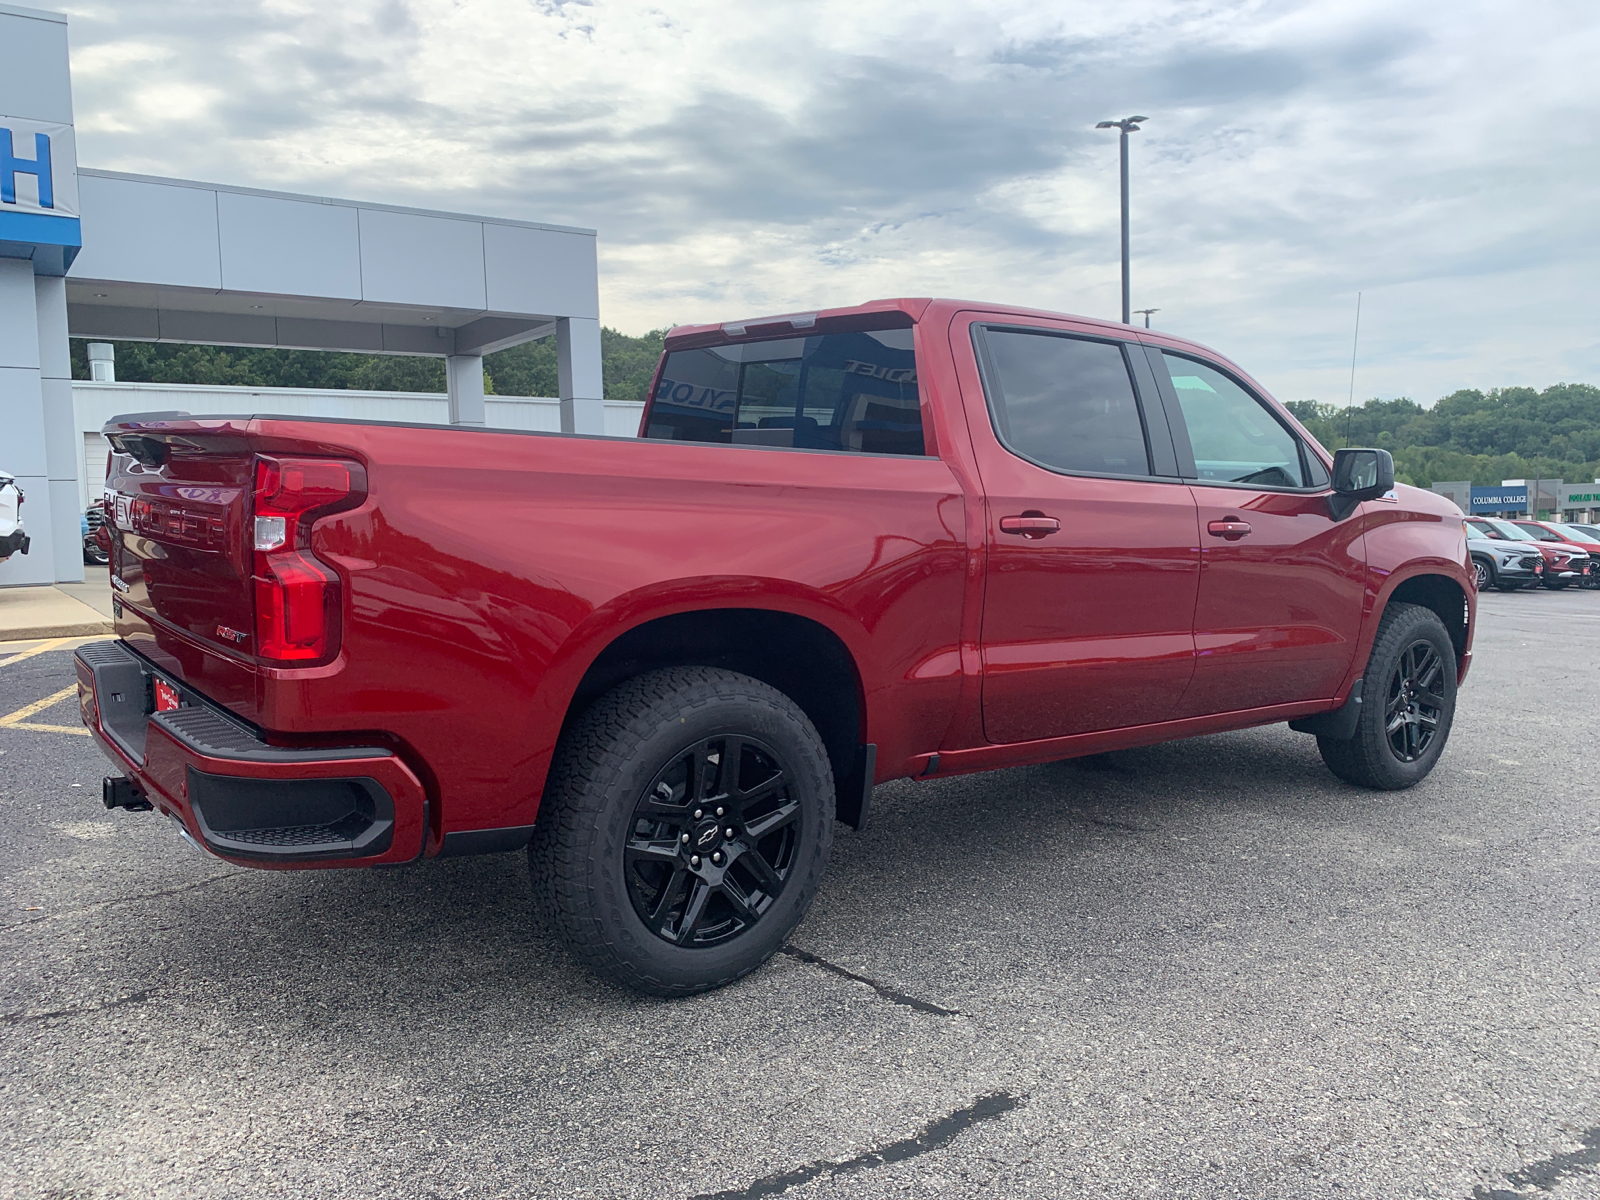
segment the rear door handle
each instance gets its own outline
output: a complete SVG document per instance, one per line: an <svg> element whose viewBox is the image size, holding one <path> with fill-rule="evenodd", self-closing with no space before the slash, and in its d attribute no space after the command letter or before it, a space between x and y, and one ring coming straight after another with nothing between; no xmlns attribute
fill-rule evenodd
<svg viewBox="0 0 1600 1200"><path fill-rule="evenodd" d="M1252 532L1252 526L1245 521L1233 519L1234 520L1213 520L1208 523L1208 533L1213 536L1221 537L1232 540L1244 537Z"/></svg>
<svg viewBox="0 0 1600 1200"><path fill-rule="evenodd" d="M1020 515L1001 517L999 525L1002 532L1032 539L1042 538L1060 530L1060 523L1058 519L1034 512Z"/></svg>

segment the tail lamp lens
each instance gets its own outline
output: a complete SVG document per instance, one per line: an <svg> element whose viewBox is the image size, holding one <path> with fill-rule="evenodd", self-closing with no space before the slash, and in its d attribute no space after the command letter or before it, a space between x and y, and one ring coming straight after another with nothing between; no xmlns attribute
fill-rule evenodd
<svg viewBox="0 0 1600 1200"><path fill-rule="evenodd" d="M356 490L358 466L340 461L259 457L257 461L254 495L254 578L257 655L280 662L312 662L326 658L336 649L340 586L339 574L319 560L310 551L310 531L316 518L348 501Z"/></svg>

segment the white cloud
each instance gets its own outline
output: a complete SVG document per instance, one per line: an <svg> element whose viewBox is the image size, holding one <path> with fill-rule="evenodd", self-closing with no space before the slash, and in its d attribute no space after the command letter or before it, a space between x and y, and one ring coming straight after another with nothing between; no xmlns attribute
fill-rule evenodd
<svg viewBox="0 0 1600 1200"><path fill-rule="evenodd" d="M1345 396L1355 292L1365 292L1357 393L1433 398L1458 387L1600 378L1600 338L1593 332L1597 166L1599 20L1587 1L1443 4L1136 1L1129 3L740 3L735 0L349 0L345 3L121 0L72 9L81 157L86 164L594 226L601 232L603 318L627 330L909 294L961 295L1115 316L1117 292L1116 138L1092 131L1096 120L1138 111L1152 119L1134 141L1135 307L1158 306L1157 324L1223 349L1284 398Z"/></svg>

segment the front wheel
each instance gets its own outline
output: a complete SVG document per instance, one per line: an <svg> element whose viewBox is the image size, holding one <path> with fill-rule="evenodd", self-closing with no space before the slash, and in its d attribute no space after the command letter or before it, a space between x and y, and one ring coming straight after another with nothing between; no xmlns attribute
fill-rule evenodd
<svg viewBox="0 0 1600 1200"><path fill-rule="evenodd" d="M1547 589L1554 590L1563 590L1569 586L1570 580L1550 578L1547 577L1544 581L1544 585Z"/></svg>
<svg viewBox="0 0 1600 1200"><path fill-rule="evenodd" d="M1382 790L1410 788L1428 775L1444 749L1451 728L1456 697L1455 649L1443 622L1434 611L1417 605L1391 604L1384 614L1364 676L1363 703L1354 738L1346 740L1318 738L1318 747L1325 764L1340 778L1357 785Z"/></svg>
<svg viewBox="0 0 1600 1200"><path fill-rule="evenodd" d="M725 985L756 969L777 951L808 910L828 860L834 815L834 786L827 753L811 721L785 694L748 676L704 666L651 671L625 682L596 702L561 739L529 852L534 887L569 952L596 972L637 991L666 996L687 995Z"/></svg>
<svg viewBox="0 0 1600 1200"><path fill-rule="evenodd" d="M1472 561L1474 573L1475 589L1480 592L1484 591L1495 584L1495 574L1491 565L1485 560L1475 557Z"/></svg>

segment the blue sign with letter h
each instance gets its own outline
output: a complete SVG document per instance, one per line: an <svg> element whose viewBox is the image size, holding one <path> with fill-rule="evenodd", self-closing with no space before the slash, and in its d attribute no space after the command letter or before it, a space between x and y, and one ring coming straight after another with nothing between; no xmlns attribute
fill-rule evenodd
<svg viewBox="0 0 1600 1200"><path fill-rule="evenodd" d="M43 133L35 133L35 159L15 157L12 130L0 126L0 203L17 204L15 176L19 173L35 175L40 207L54 208L50 137Z"/></svg>

